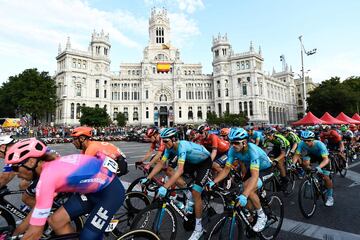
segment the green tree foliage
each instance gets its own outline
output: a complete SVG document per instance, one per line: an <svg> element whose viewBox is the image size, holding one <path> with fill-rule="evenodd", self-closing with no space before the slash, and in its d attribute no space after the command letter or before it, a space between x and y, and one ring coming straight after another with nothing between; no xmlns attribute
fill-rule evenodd
<svg viewBox="0 0 360 240"><path fill-rule="evenodd" d="M42 117L48 113L55 112L57 100L56 91L56 85L54 80L49 76L48 72L38 72L38 70L34 68L35 69L28 69L17 75L9 77L9 80L2 85L0 89L0 116L5 117L14 117L19 115L30 114L35 121L37 118Z"/></svg>
<svg viewBox="0 0 360 240"><path fill-rule="evenodd" d="M348 115L352 115L357 112L360 107L360 77L351 77L342 82L341 82L339 77L334 77L330 79L323 82L316 88L310 92L310 95L307 99L308 106L308 110L317 116L322 116L325 112L329 112L331 115L335 116L342 112Z"/></svg>
<svg viewBox="0 0 360 240"><path fill-rule="evenodd" d="M125 114L121 112L119 112L116 117L117 124L118 126L123 127L126 125L127 120Z"/></svg>
<svg viewBox="0 0 360 240"><path fill-rule="evenodd" d="M101 127L108 126L111 122L110 116L107 114L106 109L102 108L82 107L81 108L81 112L82 114L80 118L80 124L83 125L87 125L93 127Z"/></svg>
<svg viewBox="0 0 360 240"><path fill-rule="evenodd" d="M214 112L212 112L207 114L207 123L211 125L226 126L246 126L249 120L245 115L241 113L239 114L233 114L226 112L221 117L217 117L216 113Z"/></svg>

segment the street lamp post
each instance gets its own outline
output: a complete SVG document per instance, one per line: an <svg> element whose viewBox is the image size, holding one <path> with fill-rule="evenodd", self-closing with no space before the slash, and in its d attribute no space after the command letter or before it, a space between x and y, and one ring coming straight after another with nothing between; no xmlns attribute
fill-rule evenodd
<svg viewBox="0 0 360 240"><path fill-rule="evenodd" d="M304 116L306 113L307 105L306 98L307 100L306 85L305 77L304 66L303 53L306 52L304 53L308 56L315 54L317 50L316 48L310 51L306 51L302 42L302 35L301 35L298 37L301 45L301 64L302 68L301 73L302 71L303 90L303 98Z"/></svg>

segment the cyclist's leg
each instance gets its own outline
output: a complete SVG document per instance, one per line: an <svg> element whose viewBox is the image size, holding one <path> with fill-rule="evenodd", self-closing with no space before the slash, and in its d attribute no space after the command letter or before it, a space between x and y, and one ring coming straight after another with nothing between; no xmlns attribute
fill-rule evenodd
<svg viewBox="0 0 360 240"><path fill-rule="evenodd" d="M92 239L96 240L98 239L102 239L102 236L106 229L113 216L116 212L122 205L125 198L125 190L122 184L118 178L115 178L109 186L102 190L98 192L89 195L90 200L94 203L94 207L90 213L86 221L83 229L80 234L80 239Z"/></svg>

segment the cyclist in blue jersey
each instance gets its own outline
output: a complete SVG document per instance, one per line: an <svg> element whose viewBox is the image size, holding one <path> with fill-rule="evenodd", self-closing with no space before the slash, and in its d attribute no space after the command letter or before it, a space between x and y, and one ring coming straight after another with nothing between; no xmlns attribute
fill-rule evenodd
<svg viewBox="0 0 360 240"><path fill-rule="evenodd" d="M175 172L163 186L159 188L158 193L159 197L166 197L167 189L174 185L181 176L185 173L190 173L195 175L194 184L191 193L194 200L194 206L196 222L195 229L189 240L197 240L203 235L203 229L201 221L202 213L202 204L201 193L205 184L206 184L212 164L209 151L203 146L195 143L183 140L178 141L176 129L172 128L166 128L161 132L160 136L163 140L166 149L162 158L162 162L166 162L169 157L174 155L177 156L177 168ZM146 178L150 179L156 175L161 170L162 166L161 164L157 164L153 170Z"/></svg>
<svg viewBox="0 0 360 240"><path fill-rule="evenodd" d="M310 160L314 162L318 162L319 166L315 168L322 176L324 180L327 191L327 200L324 204L329 207L333 206L334 202L333 195L333 185L332 181L329 176L331 169L331 165L330 161L328 157L329 153L324 143L315 139L315 134L309 130L301 132L301 137L302 141L299 144L293 158L293 164L296 164L300 159L302 157L304 169L308 170L311 169L310 164Z"/></svg>
<svg viewBox="0 0 360 240"><path fill-rule="evenodd" d="M253 206L256 210L258 216L257 221L253 228L254 232L261 232L265 227L267 221L267 217L264 212L261 205L260 200L257 194L257 189L261 188L264 179L266 179L273 174L271 166L272 166L271 161L263 150L259 147L252 143L248 142L248 133L242 128L232 128L230 132L229 137L232 146L229 151L228 155L228 159L224 169L215 179L207 184L210 189L216 184L223 180L229 173L231 169L231 166L235 158L240 160L244 185L244 191L237 197L241 206L247 206L249 209Z"/></svg>
<svg viewBox="0 0 360 240"><path fill-rule="evenodd" d="M255 131L253 126L248 126L245 128L249 135L249 140L253 143L260 147L264 147L263 146L265 140L264 136L261 131Z"/></svg>

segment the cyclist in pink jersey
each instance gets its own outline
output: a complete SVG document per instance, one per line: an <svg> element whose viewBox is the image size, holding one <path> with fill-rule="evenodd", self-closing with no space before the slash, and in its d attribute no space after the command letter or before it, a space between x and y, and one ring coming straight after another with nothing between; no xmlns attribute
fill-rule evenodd
<svg viewBox="0 0 360 240"><path fill-rule="evenodd" d="M73 219L84 214L90 213L83 229L80 234L80 239L102 239L102 234L105 230L115 212L119 209L123 202L125 193L124 189L120 181L116 176L117 167L116 162L109 158L99 159L92 156L77 154L61 157L46 153L46 146L34 138L20 141L12 146L6 153L5 162L17 170L19 177L31 181L35 176L40 176L36 189L36 204L31 213L30 225L25 234L23 239L39 239L42 234L44 226L49 215L53 202L54 196L60 192L75 192L84 194L87 200L83 201L80 194L76 194L69 198L69 200L53 214L49 217L48 222L54 230L56 234L66 234L74 231L69 223Z"/></svg>

